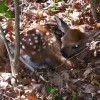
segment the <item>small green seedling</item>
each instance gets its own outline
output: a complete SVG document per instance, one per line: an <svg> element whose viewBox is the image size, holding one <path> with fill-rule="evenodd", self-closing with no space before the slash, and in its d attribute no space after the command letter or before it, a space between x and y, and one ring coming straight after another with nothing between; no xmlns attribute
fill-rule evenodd
<svg viewBox="0 0 100 100"><path fill-rule="evenodd" d="M7 10L6 1L7 0L3 0L0 4L0 16L4 16L8 18L12 18L12 13L11 15L10 11Z"/></svg>
<svg viewBox="0 0 100 100"><path fill-rule="evenodd" d="M75 100L76 96L76 92L74 91L72 91L72 100Z"/></svg>

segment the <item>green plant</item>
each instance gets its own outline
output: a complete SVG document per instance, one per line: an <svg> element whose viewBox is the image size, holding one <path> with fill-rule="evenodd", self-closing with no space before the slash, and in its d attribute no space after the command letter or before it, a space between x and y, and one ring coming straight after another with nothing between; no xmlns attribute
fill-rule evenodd
<svg viewBox="0 0 100 100"><path fill-rule="evenodd" d="M56 90L54 87L49 86L45 86L45 91L50 94L54 94Z"/></svg>
<svg viewBox="0 0 100 100"><path fill-rule="evenodd" d="M63 100L62 96L61 96L57 94L54 95L54 100Z"/></svg>
<svg viewBox="0 0 100 100"><path fill-rule="evenodd" d="M76 92L74 91L72 91L72 100L75 100L76 96Z"/></svg>
<svg viewBox="0 0 100 100"><path fill-rule="evenodd" d="M56 5L55 4L51 4L50 6L49 4L49 9L52 11L56 11Z"/></svg>
<svg viewBox="0 0 100 100"><path fill-rule="evenodd" d="M45 87L45 91L50 94L53 94L54 96L54 100L63 100L63 99L60 95L56 93L56 88L48 85L46 86Z"/></svg>
<svg viewBox="0 0 100 100"><path fill-rule="evenodd" d="M54 0L54 3L57 3L62 0Z"/></svg>
<svg viewBox="0 0 100 100"><path fill-rule="evenodd" d="M12 18L12 16L10 12L10 11L7 10L6 1L7 0L3 0L0 4L0 16L4 16L8 18Z"/></svg>

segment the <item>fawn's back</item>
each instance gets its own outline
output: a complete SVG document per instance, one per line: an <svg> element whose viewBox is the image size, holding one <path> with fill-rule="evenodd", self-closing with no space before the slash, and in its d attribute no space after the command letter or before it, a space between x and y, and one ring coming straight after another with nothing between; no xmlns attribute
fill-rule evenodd
<svg viewBox="0 0 100 100"><path fill-rule="evenodd" d="M60 46L58 41L55 35L56 34L54 34L50 31L48 30L44 27L38 24L35 28L32 29L22 33L21 36L20 46L21 54L27 54L33 62L34 62L38 65L42 63L43 65L43 63L48 65L49 66L54 66L54 68L59 67L60 69L58 70L63 69L64 69L68 68L69 65L67 60L63 57L60 51Z"/></svg>

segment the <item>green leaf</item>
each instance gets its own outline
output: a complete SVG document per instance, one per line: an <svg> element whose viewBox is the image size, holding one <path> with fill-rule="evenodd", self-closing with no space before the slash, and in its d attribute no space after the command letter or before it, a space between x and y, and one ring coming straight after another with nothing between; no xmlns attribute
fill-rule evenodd
<svg viewBox="0 0 100 100"><path fill-rule="evenodd" d="M3 0L0 5L0 16L4 16L8 18L12 18L12 14L8 11L7 12L6 0Z"/></svg>
<svg viewBox="0 0 100 100"><path fill-rule="evenodd" d="M56 90L55 89L54 87L49 86L45 86L45 91L51 94L54 94Z"/></svg>
<svg viewBox="0 0 100 100"><path fill-rule="evenodd" d="M5 12L7 8L6 5L6 0L3 0L0 4L0 13L1 13Z"/></svg>
<svg viewBox="0 0 100 100"><path fill-rule="evenodd" d="M54 100L63 100L62 96L61 96L57 94L54 96Z"/></svg>
<svg viewBox="0 0 100 100"><path fill-rule="evenodd" d="M56 8L55 4L51 4L49 7L50 10L52 11L56 11Z"/></svg>
<svg viewBox="0 0 100 100"><path fill-rule="evenodd" d="M76 92L72 91L72 100L75 100L76 96Z"/></svg>
<svg viewBox="0 0 100 100"><path fill-rule="evenodd" d="M54 3L57 3L61 0L54 0Z"/></svg>
<svg viewBox="0 0 100 100"><path fill-rule="evenodd" d="M6 11L4 15L8 18L12 18L12 14L8 11L7 12Z"/></svg>

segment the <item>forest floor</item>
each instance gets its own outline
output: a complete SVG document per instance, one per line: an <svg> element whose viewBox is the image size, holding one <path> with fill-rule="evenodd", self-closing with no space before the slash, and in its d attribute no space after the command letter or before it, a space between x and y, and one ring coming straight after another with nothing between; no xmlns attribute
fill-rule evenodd
<svg viewBox="0 0 100 100"><path fill-rule="evenodd" d="M29 69L21 61L18 66L18 70L20 77L15 87L11 83L11 70L8 56L2 60L0 62L0 100L100 100L100 35L99 36L90 41L91 48L74 57L68 58L69 59L76 62L77 63L75 68L71 68L70 70L64 70L61 72L52 71L51 69L47 68L43 68L36 70L33 71ZM20 28L21 32L27 29L30 29L38 22L43 25L46 24L52 24L56 25L55 16L59 17L68 24L71 28L80 29L80 31L84 32L89 33L93 32L93 34L99 33L100 34L100 29L97 29L98 27L100 28L100 24L95 22L93 18L90 10L90 6L88 0L76 0L71 3L65 3L63 0L59 2L54 3L54 1L50 0L46 1L42 0L35 2L33 1L35 0L21 0L20 3ZM7 3L7 8L11 13L13 17L13 18L9 20L8 18L2 16L2 18L0 15L0 21L4 30L7 34L14 34L14 28L15 20L14 15L15 13L14 8L14 4L11 0L7 0L6 5ZM99 11L100 13L100 7L99 9L98 7ZM84 54L84 58L83 60L83 56Z"/></svg>

